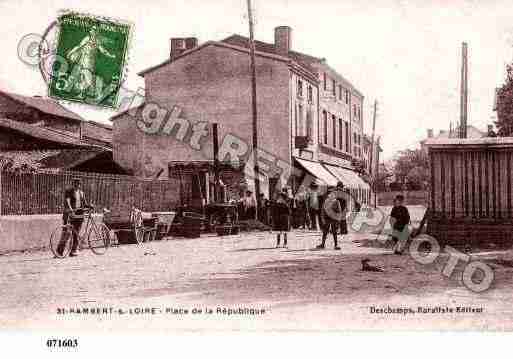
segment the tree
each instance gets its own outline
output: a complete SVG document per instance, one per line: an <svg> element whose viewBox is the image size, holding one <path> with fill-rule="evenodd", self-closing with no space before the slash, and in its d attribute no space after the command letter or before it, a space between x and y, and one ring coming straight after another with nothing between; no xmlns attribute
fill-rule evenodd
<svg viewBox="0 0 513 359"><path fill-rule="evenodd" d="M509 136L513 135L513 65L507 65L506 70L507 74L505 83L502 87L497 90L497 114L498 120L494 122L498 130L497 133L498 136Z"/></svg>
<svg viewBox="0 0 513 359"><path fill-rule="evenodd" d="M408 183L411 185L411 189L416 190L420 190L426 188L427 184L427 181L429 177L429 172L427 167L416 166L411 169L407 176Z"/></svg>
<svg viewBox="0 0 513 359"><path fill-rule="evenodd" d="M424 188L429 178L428 168L429 162L426 152L419 149L413 150L405 150L398 153L393 171L397 182L404 184L409 184L415 188Z"/></svg>
<svg viewBox="0 0 513 359"><path fill-rule="evenodd" d="M7 157L0 155L0 169L7 171L23 173L37 172L41 165L34 160L34 159L29 156L22 154L17 154L11 157Z"/></svg>
<svg viewBox="0 0 513 359"><path fill-rule="evenodd" d="M375 190L379 192L383 192L386 191L390 184L391 180L391 179L394 175L392 171L384 164L380 164L378 167L378 171L375 177L374 181Z"/></svg>

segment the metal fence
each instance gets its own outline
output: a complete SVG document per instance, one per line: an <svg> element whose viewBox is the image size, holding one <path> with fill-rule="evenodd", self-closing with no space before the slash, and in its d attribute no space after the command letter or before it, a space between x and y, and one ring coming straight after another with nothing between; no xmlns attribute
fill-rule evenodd
<svg viewBox="0 0 513 359"><path fill-rule="evenodd" d="M180 203L180 183L178 179L160 180L145 180L129 176L111 175L77 172L54 172L22 173L3 170L0 174L0 215L16 215L53 214L62 213L64 206L64 190L70 188L72 178L80 178L87 200L98 208L107 208L117 212L129 210L133 205L144 211L161 211L176 208Z"/></svg>

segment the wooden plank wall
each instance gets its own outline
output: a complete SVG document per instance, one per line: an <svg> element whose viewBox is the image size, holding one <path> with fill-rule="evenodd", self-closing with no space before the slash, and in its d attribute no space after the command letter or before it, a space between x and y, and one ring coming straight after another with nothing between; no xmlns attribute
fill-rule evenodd
<svg viewBox="0 0 513 359"><path fill-rule="evenodd" d="M430 150L431 182L430 205L435 216L448 219L461 219L465 218L484 219L498 221L508 220L512 218L512 196L513 188L511 167L512 151L504 149L490 149L455 150Z"/></svg>

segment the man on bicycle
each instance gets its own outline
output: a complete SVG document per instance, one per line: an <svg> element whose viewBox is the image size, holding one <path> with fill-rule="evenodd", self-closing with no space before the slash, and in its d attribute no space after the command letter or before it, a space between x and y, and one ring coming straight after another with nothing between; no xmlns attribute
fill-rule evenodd
<svg viewBox="0 0 513 359"><path fill-rule="evenodd" d="M78 255L78 246L79 242L78 237L83 221L83 218L75 218L73 217L83 215L85 209L90 207L86 200L85 195L81 188L81 180L75 177L72 181L72 188L67 189L65 192L65 198L63 218L63 225L71 224L75 231L72 240L71 251L70 256L74 257ZM58 253L63 253L66 242L62 239L57 249Z"/></svg>

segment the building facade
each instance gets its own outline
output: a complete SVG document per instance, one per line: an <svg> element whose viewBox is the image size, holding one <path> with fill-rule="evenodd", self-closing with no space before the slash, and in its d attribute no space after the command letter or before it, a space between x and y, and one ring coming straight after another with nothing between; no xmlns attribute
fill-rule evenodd
<svg viewBox="0 0 513 359"><path fill-rule="evenodd" d="M145 80L145 104L139 107L112 117L114 132L114 160L138 175L176 176L178 170L190 169L178 175L188 176L190 182L200 182L197 186L205 199L213 198L211 189L213 150L212 123L218 124L221 154L228 140L237 138L247 150L238 152L236 158L219 158L223 163L234 162L240 165L231 167L245 170L221 174L221 180L228 186L234 187L243 182L251 186L252 181L247 174L247 169L252 167L252 115L249 40L241 35L234 35L218 42L210 41L198 46L197 41L190 38L172 39L169 60L139 73ZM322 59L292 51L292 30L285 26L275 28L275 40L273 44L255 41L258 132L261 191L267 197L271 197L275 190L288 184L295 192L308 174L322 184L333 185L340 179L349 187L360 190L361 200L367 195L362 191L369 186L351 171L351 159L363 157L361 147L363 124L362 112L363 96L346 81L327 66ZM338 93L332 98L328 96L331 91L324 82L324 72L336 80L336 90L343 89L342 101ZM202 126L209 132L201 137L199 147L191 143L196 129ZM160 109L170 114L159 119L150 116L150 107ZM279 175L268 167L282 169Z"/></svg>

